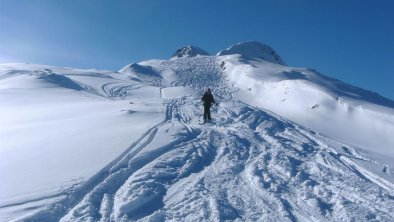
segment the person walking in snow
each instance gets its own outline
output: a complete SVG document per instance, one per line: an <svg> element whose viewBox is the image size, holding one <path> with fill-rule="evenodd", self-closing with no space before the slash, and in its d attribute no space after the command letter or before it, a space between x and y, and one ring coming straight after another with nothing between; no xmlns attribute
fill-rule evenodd
<svg viewBox="0 0 394 222"><path fill-rule="evenodd" d="M203 101L204 111L204 122L210 121L211 119L210 109L213 103L215 103L215 101L211 92L210 88L208 88L203 96L201 100Z"/></svg>

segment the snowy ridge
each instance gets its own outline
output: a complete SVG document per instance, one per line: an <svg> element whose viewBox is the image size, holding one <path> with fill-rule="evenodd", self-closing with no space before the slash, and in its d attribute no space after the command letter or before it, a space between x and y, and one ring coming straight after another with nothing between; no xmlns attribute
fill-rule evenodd
<svg viewBox="0 0 394 222"><path fill-rule="evenodd" d="M352 145L339 139L302 126L309 123L301 118L306 112L315 122L326 118L326 109L335 111L331 123L341 123L342 114L349 118L349 109L353 109L351 115L374 121L390 130L392 108L372 95L356 88L326 79L311 70L288 67L258 59L249 60L238 55L188 57L168 60L150 60L132 64L117 72L93 70L78 70L45 66L16 64L0 66L0 102L7 104L0 116L16 116L10 119L1 119L0 140L8 150L0 147L1 181L9 181L3 190L13 194L0 193L0 220L11 221L252 221L364 221L368 220L389 221L394 220L394 164L390 155L380 155L385 149L381 147ZM202 92L209 86L219 104L212 108L214 122L200 126ZM34 166L41 164L41 168L52 167L59 170L48 176L34 171ZM32 154L29 148L39 153L40 161L23 158ZM59 190L47 195L35 188L56 190L56 185ZM40 143L40 132L47 136L46 147ZM31 183L19 183L11 178L32 179ZM361 132L366 128L363 121L354 131ZM23 103L31 112L18 112ZM28 89L30 93L21 104L20 99ZM28 198L20 196L27 190L33 194ZM23 135L24 140L17 140L11 135ZM326 125L340 131L340 125ZM22 175L35 174L35 178L25 178ZM382 134L378 138L383 141L388 138ZM82 177L77 183L69 181ZM11 156L15 149L21 152ZM344 124L354 124L351 119ZM27 164L27 169L17 168ZM349 91L354 97L345 96ZM11 175L7 169L15 169ZM55 168L50 162L56 162ZM340 95L340 102L335 98Z"/></svg>

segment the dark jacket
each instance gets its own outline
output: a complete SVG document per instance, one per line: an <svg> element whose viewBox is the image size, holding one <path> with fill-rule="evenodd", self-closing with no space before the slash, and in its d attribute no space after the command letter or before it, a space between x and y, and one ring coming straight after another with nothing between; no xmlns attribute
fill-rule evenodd
<svg viewBox="0 0 394 222"><path fill-rule="evenodd" d="M206 92L203 96L201 100L203 101L204 105L205 106L209 106L209 107L213 104L211 103L215 103L213 96L210 92Z"/></svg>

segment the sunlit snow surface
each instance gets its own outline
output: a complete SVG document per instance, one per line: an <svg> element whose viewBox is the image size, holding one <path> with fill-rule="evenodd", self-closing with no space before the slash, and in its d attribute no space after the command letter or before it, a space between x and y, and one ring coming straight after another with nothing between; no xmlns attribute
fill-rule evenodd
<svg viewBox="0 0 394 222"><path fill-rule="evenodd" d="M182 221L364 221L369 220L394 221L394 142L388 133L393 132L393 102L363 90L329 79L311 70L283 66L256 59L250 60L234 55L227 56L204 56L167 60L151 60L129 65L117 72L63 68L24 64L0 64L0 220L43 221L163 221L167 220ZM200 126L202 110L200 98L207 87L211 87L218 104L212 108L213 122Z"/></svg>

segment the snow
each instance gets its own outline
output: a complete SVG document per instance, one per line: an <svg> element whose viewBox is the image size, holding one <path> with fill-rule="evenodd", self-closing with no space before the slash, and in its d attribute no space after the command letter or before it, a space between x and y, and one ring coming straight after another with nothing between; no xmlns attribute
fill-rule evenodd
<svg viewBox="0 0 394 222"><path fill-rule="evenodd" d="M193 96L197 94L196 90L192 88L188 87L179 86L175 87L167 87L162 89L162 94L163 98L171 99L179 97L180 95L183 96Z"/></svg>
<svg viewBox="0 0 394 222"><path fill-rule="evenodd" d="M218 56L239 54L249 59L261 59L265 60L269 62L275 63L283 65L286 65L282 58L269 46L256 41L250 41L246 42L243 42L233 45L226 49L221 51L217 54Z"/></svg>
<svg viewBox="0 0 394 222"><path fill-rule="evenodd" d="M148 107L146 103L129 105L127 101L112 101L80 92L81 86L71 81L72 75L66 76L56 74L45 75L34 68L28 67L32 70L22 75L15 75L3 74L0 83L0 102L1 106L0 113L0 167L1 171L0 178L2 182L0 192L0 204L4 206L31 199L38 199L55 195L64 187L80 183L91 176L120 154L124 149L130 145L130 139L135 140L147 129L163 119L162 111L164 107L160 108L160 103ZM136 111L144 110L144 112L136 112L131 115L121 111L126 108ZM82 80L81 76L74 79ZM69 85L73 86L71 91Z"/></svg>
<svg viewBox="0 0 394 222"><path fill-rule="evenodd" d="M174 59L179 58L183 58L199 56L208 56L209 54L209 53L202 49L195 46L189 46L191 45L182 47L175 52L172 57Z"/></svg>
<svg viewBox="0 0 394 222"><path fill-rule="evenodd" d="M388 134L393 131L393 102L376 94L321 75L314 70L285 66L277 62L245 55L220 53L220 57L203 55L166 60L149 60L128 65L118 72L99 70L85 70L26 64L0 64L0 221L256 221L392 221L394 217L394 142ZM208 86L219 104L212 107L213 124L199 125L202 112L201 95Z"/></svg>
<svg viewBox="0 0 394 222"><path fill-rule="evenodd" d="M300 68L294 68L261 61L250 61L246 64L237 56L222 56L220 59L225 66L225 73L228 79L236 85L240 90L235 97L248 103L274 112L295 122L340 141L359 146L369 150L394 157L394 139L391 135L394 130L394 106L393 102L374 93L348 85L337 80L326 77L312 70Z"/></svg>

